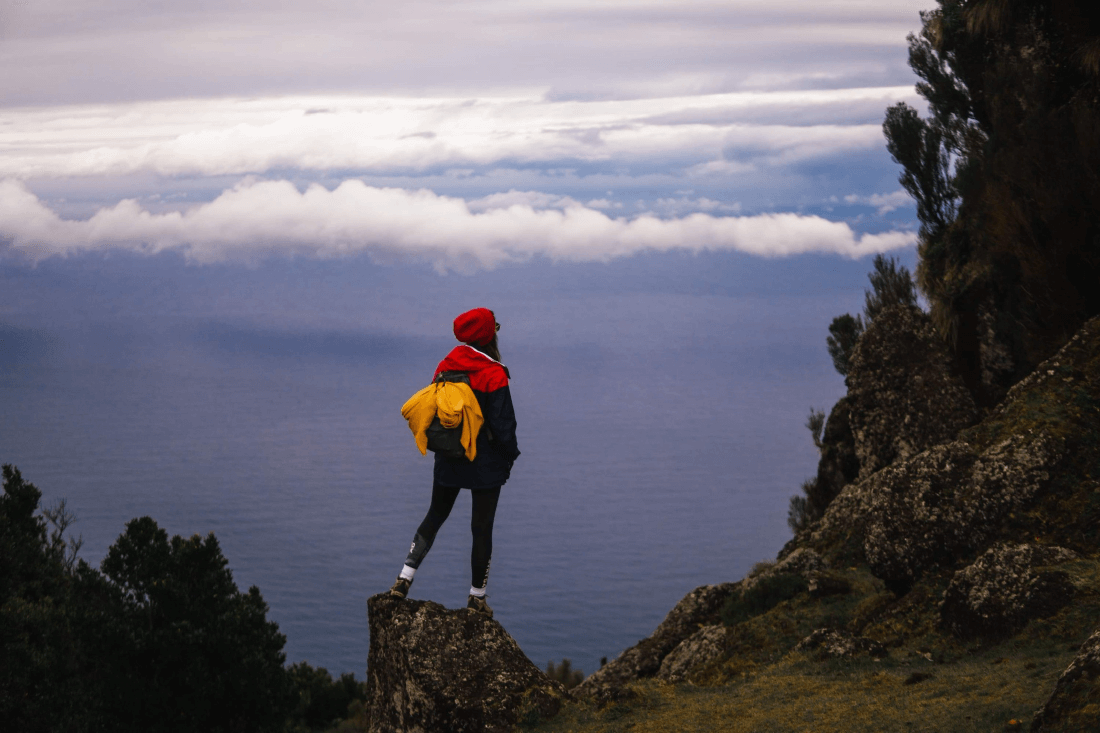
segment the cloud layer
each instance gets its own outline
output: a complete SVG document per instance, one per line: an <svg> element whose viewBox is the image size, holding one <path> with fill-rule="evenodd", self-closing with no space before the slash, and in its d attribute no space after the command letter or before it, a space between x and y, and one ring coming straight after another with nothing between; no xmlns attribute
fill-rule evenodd
<svg viewBox="0 0 1100 733"><path fill-rule="evenodd" d="M536 257L577 262L605 261L646 251L740 251L762 256L785 256L811 252L832 253L852 258L911 245L915 238L909 231L857 235L847 224L790 213L722 217L699 213L664 220L648 214L629 219L611 217L600 210L566 199L545 199L536 194L480 203L472 209L463 199L438 195L432 192L370 187L359 180L347 180L331 191L315 184L301 192L287 181L245 181L211 201L184 212L151 213L131 199L101 210L85 221L63 220L17 180L0 181L0 237L9 253L34 261L84 250L120 249L150 253L174 249L194 262L252 261L271 256L302 256L332 258L365 254L380 262L416 261L432 263L439 270L471 271Z"/></svg>
<svg viewBox="0 0 1100 733"><path fill-rule="evenodd" d="M353 90L375 94L419 94L458 90L549 89L555 98L612 98L709 93L736 90L888 85L906 82L904 35L919 26L918 11L929 7L928 0L832 0L826 4L796 0L603 0L597 3L572 0L406 0L397 3L380 0L255 0L171 2L164 0L16 0L0 6L0 99L19 104L53 104Z"/></svg>
<svg viewBox="0 0 1100 733"><path fill-rule="evenodd" d="M824 4L800 0L503 0L376 2L372 0L302 0L170 3L165 0L9 2L0 14L0 100L0 249L31 261L80 250L182 251L191 261L250 260L271 255L332 257L363 252L376 260L427 260L442 269L469 269L534 258L598 261L646 250L734 250L772 256L818 251L854 256L912 243L912 202L896 189L896 168L885 153L880 124L885 108L899 101L918 102L905 61L905 34L918 26L922 0L840 0Z"/></svg>
<svg viewBox="0 0 1100 733"><path fill-rule="evenodd" d="M587 165L617 169L681 171L690 176L739 173L882 147L880 119L886 107L899 100L915 101L913 87L737 93L620 101L555 102L539 97L441 98L323 97L193 100L0 111L0 177L114 176L148 172L169 176L237 175L291 169L306 171L351 170L393 174L466 167Z"/></svg>

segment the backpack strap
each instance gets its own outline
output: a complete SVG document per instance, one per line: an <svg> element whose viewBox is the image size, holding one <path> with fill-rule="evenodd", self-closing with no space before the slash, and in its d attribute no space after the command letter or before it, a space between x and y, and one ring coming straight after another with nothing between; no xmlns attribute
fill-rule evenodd
<svg viewBox="0 0 1100 733"><path fill-rule="evenodd" d="M460 371L443 371L438 374L433 381L436 383L449 382L459 382L471 385L468 373Z"/></svg>

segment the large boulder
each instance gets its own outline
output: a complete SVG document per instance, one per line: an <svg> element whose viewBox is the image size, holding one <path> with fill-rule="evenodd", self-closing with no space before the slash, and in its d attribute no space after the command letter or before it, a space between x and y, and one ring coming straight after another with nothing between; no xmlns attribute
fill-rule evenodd
<svg viewBox="0 0 1100 733"><path fill-rule="evenodd" d="M1031 726L1032 733L1051 731L1090 733L1100 730L1100 629L1085 641L1075 658L1060 676L1049 698L1036 713Z"/></svg>
<svg viewBox="0 0 1100 733"><path fill-rule="evenodd" d="M720 624L703 627L676 646L662 661L657 677L666 682L678 682L687 678L692 671L722 657L727 653L730 630L725 625Z"/></svg>
<svg viewBox="0 0 1100 733"><path fill-rule="evenodd" d="M434 733L446 731L512 731L518 722L554 716L568 695L560 684L547 678L527 657L499 623L485 615L469 609L449 610L437 603L394 598L388 594L378 594L367 600L370 636L367 678L372 733Z"/></svg>
<svg viewBox="0 0 1100 733"><path fill-rule="evenodd" d="M861 337L852 355L847 379L850 422L860 474L864 478L898 461L903 461L933 446L949 440L977 419L978 413L973 400L927 315L915 307L898 305L888 308L878 315Z"/></svg>
<svg viewBox="0 0 1100 733"><path fill-rule="evenodd" d="M1006 516L1030 502L1046 485L1064 452L1064 441L1043 429L1013 435L978 454L968 442L955 441L934 447L906 461L891 466L851 486L834 501L813 534L818 541L831 535L850 534L862 540L862 550L873 572L895 590L904 590L929 566L981 548L992 537Z"/></svg>
<svg viewBox="0 0 1100 733"><path fill-rule="evenodd" d="M1075 589L1067 573L1048 567L1075 559L1077 554L1065 548L1025 544L998 544L984 553L972 564L956 573L945 592L940 608L941 621L945 628L961 638L980 636L993 638L1011 635L1022 628L1032 619L1050 617L1073 599Z"/></svg>
<svg viewBox="0 0 1100 733"><path fill-rule="evenodd" d="M738 590L740 583L724 583L716 585L702 586L689 593L675 606L652 634L626 650L613 660L592 674L573 690L576 695L600 701L616 699L625 683L657 674L665 657L682 642L696 632L701 626L717 623L718 613L727 599Z"/></svg>

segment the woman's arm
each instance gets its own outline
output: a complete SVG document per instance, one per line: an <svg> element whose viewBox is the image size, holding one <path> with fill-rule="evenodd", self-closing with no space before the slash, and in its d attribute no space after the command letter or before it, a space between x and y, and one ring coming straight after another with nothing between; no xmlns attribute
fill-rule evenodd
<svg viewBox="0 0 1100 733"><path fill-rule="evenodd" d="M486 394L486 403L483 408L483 415L490 430L493 441L492 446L506 458L509 462L513 462L520 455L516 434L517 424L509 387L504 386Z"/></svg>

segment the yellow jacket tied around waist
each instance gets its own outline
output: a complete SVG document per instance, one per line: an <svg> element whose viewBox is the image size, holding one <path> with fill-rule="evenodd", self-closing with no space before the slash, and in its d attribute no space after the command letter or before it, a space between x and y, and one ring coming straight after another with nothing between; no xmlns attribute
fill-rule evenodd
<svg viewBox="0 0 1100 733"><path fill-rule="evenodd" d="M436 382L415 393L402 407L401 414L408 422L418 448L423 455L427 452L427 429L437 415L443 427L452 428L462 425L461 442L468 460L473 461L476 456L476 439L484 420L480 406L471 387L463 382Z"/></svg>

